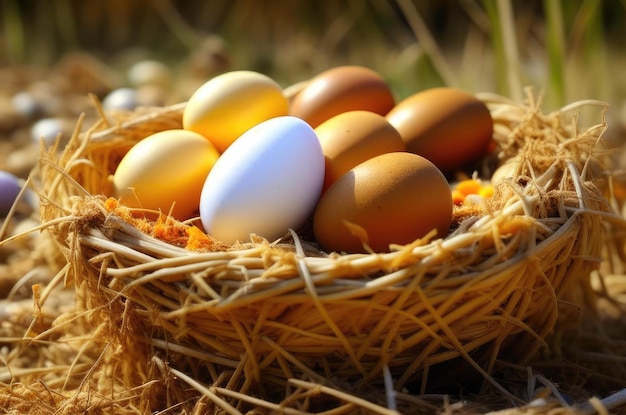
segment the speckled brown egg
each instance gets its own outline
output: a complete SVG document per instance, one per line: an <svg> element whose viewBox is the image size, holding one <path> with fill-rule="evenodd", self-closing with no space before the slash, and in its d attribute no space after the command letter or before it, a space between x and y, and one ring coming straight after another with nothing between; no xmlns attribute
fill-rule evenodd
<svg viewBox="0 0 626 415"><path fill-rule="evenodd" d="M290 114L303 119L314 128L336 115L345 112L355 110L364 110L374 112L384 116L393 108L395 101L392 92L383 77L375 71L365 67L348 65L335 67L320 73L309 81L305 87L292 99L290 110Z"/></svg>
<svg viewBox="0 0 626 415"><path fill-rule="evenodd" d="M493 131L493 122L490 112L484 103L471 94L455 88L442 87L429 89L412 95L398 103L386 116L389 121L400 133L409 151L423 156L445 171L452 171L460 168L484 155L492 139Z"/></svg>
<svg viewBox="0 0 626 415"><path fill-rule="evenodd" d="M323 191L327 190L335 181L349 170L361 163L376 156L384 153L405 151L405 145L399 133L387 120L384 116L368 111L349 111L335 116L319 125L315 130L321 144L325 158L325 177Z"/></svg>
<svg viewBox="0 0 626 415"><path fill-rule="evenodd" d="M453 205L449 184L439 169L426 159L416 154L404 152L394 152L377 156L360 164L343 175L327 190L318 203L313 220L313 229L316 240L322 248L328 251L345 252L367 252L366 246L376 252L388 252L390 244L406 244L424 236L436 229L436 237L444 237L447 233L450 225Z"/></svg>

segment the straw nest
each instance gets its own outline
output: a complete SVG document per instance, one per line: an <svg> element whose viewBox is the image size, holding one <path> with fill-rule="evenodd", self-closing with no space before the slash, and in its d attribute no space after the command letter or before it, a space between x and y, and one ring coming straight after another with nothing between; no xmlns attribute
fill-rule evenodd
<svg viewBox="0 0 626 415"><path fill-rule="evenodd" d="M333 391L348 390L357 395L376 389L424 392L439 367L453 361L506 393L489 375L500 358L522 364L550 345L555 333L575 326L582 310L595 304L589 276L607 255L607 224L618 221L609 204L610 184L601 136L605 126L603 118L595 125L580 130L576 116L585 103L544 115L530 93L526 104L516 104L500 97L481 95L493 114L497 152L478 169L487 172L510 159L515 160L515 174L496 183L493 197L484 204L456 208L453 229L444 240L421 239L381 254L327 254L292 231L279 241L266 241L252 234L250 241L229 247L204 235L191 221L183 224L163 214L155 220L144 218L111 198L110 175L125 152L135 143L153 132L180 127L184 104L136 112L116 121L104 116L96 125L80 134L81 124L61 155L54 149L43 153L41 164L42 220L65 258L63 279L75 285L81 318L92 324L102 350L89 373L92 391L110 396L125 390L120 402L143 402L143 410L157 410L204 398L204 403L234 414L250 405L272 409L293 407L311 409L313 396L326 395L341 400ZM357 404L367 409L370 401L355 397Z"/></svg>

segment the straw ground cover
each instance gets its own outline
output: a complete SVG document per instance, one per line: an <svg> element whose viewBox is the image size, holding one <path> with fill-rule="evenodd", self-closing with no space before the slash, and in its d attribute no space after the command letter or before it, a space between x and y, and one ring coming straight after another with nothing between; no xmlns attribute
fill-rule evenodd
<svg viewBox="0 0 626 415"><path fill-rule="evenodd" d="M540 114L531 100L526 107L499 98L491 104L502 154L520 158L518 175L526 185L504 183L487 212L457 212L459 229L442 244L419 241L388 255L312 257L290 245L271 245L264 241L227 249L219 244L194 255L174 245L188 246L191 235L184 236L184 226L171 223L158 233L157 225L134 219L122 206L95 195L107 193L106 169L114 169L119 151L151 131L177 127L181 106L152 111L119 124L105 121L83 136L76 134L59 159L53 152L43 158L44 226L50 229L69 261L64 277L76 282L85 313L77 314L100 328L87 342L91 348L101 335L122 351L105 350L82 382L104 395L103 386L118 402L127 400L140 408L167 408L187 396L175 384L152 378L154 369L184 381L217 407L234 412L251 405L271 407L280 404L296 410L312 410L319 404L308 394L275 398L277 384L288 391L303 376L330 387L350 406L369 406L357 396L372 387L383 388L380 379L386 373L395 378L393 387L403 389L421 378L420 396L425 392L438 364L460 356L497 389L512 400L518 400L489 375L507 355L520 364L532 358L563 316L572 317L558 305L562 302L582 306L592 297L587 278L590 271L598 267L603 248L602 218L623 221L608 211L602 192L588 179L603 171L602 123L579 133L570 123L578 105L547 117ZM354 381L348 388L357 395L345 395L337 381ZM115 382L102 385L103 371ZM128 390L141 390L135 398L125 396ZM399 403L414 410L412 401ZM321 358L323 370L314 370ZM137 230L152 232L156 239ZM165 394L166 401L154 401ZM520 143L520 135L530 139Z"/></svg>
<svg viewBox="0 0 626 415"><path fill-rule="evenodd" d="M331 280L324 260L308 259L300 270L299 254L292 249L287 255L279 247L271 247L269 258L254 259L259 252L268 252L264 242L261 249L241 247L251 257L226 269L219 289L206 284L198 275L186 291L173 290L172 286L187 275L185 269L197 260L181 259L187 257L170 244L165 245L135 233L123 221L116 221L111 212L124 217L123 209L90 199L90 203L72 203L69 217L64 217L69 200L65 196L107 193L102 177L90 173L90 166L109 165L134 137L127 129L111 144L111 134L93 132L94 141L73 140L77 147L66 151L66 160L44 155L47 177L54 177L54 185L45 187L50 205L46 211L63 220L46 220L45 228L61 233L59 239L63 248L67 229L56 231L69 224L79 226L66 235L79 235L69 250L71 258L77 259L66 264L61 257L56 281L35 291L36 304L41 305L32 323L29 319L11 327L13 340L8 343L19 347L12 348L4 378L10 386L6 408L22 405L22 409L72 412L78 408L94 411L115 410L142 413L155 408L168 408L169 412L201 411L216 406L236 414L236 401L242 405L237 411L250 406L277 408L276 405L254 396L251 381L262 371L272 381L283 385L285 411L314 410L316 405L336 406L335 412L362 410L385 413L387 408L433 411L443 407L448 412L460 407L442 404L443 394L430 401L418 388L391 393L392 384L418 382L425 378L436 384L437 380L450 375L437 376L435 362L463 354L466 362L480 362L479 369L492 370L491 377L486 378L497 381L490 385L487 381L481 397L484 407L473 408L478 412L547 396L551 403L534 411L553 410L554 400L561 399L562 410L574 410L567 407L569 393L573 399L586 400L593 393L603 396L620 385L624 367L619 358L623 346L602 331L583 326L590 321L585 304L596 301L588 297L588 280L563 278L562 271L568 267L562 253L581 250L587 254L573 261L585 275L588 269L597 267L602 244L594 232L572 231L574 227L597 229L597 218L607 218L599 213L606 209L595 201L598 195L584 178L596 177L598 171L594 163L580 163L591 152L588 144L596 139L578 141L586 144L581 148L575 147L575 164L560 163L551 169L553 158L547 157L548 164L523 164L524 172L537 185L524 190L531 194L514 193L500 200L511 200L509 208L523 217L531 212L543 218L536 224L522 220L513 223L518 231L530 228L536 233L536 241L561 239L549 236L570 232L581 235L580 238L568 238L568 244L548 243L550 258L556 258L553 274L541 277L555 283L561 318L570 320L575 329L579 324L582 340L587 341L591 348L575 350L581 339L564 329L548 339L557 357L577 356L585 365L570 365L548 354L545 361L535 360L529 368L543 369L559 382L560 388L543 376L534 373L524 365L523 355L515 359L498 359L498 349L509 350L509 342L530 355L533 347L541 346L543 338L555 323L554 295L547 284L540 285L540 302L522 291L514 294L511 310L505 308L513 320L527 312L532 316L528 321L510 326L502 315L492 316L488 322L476 316L474 324L464 328L454 324L459 316L445 316L442 321L413 319L403 315L388 329L384 322L395 320L394 306L371 311L380 313L366 342L336 335L346 327L335 327L345 317L339 306L348 301L355 306L364 306L358 297L375 288L375 282L360 288L357 276L349 276L339 286L326 286ZM214 330L232 333L232 326L201 317L215 303L231 298L230 307L236 308L242 299L254 303L255 298L264 300L279 297L271 294L290 293L283 300L289 304L302 301L301 290L317 293L318 301L344 301L306 327L323 329L322 332L296 330L291 325L272 322L271 306L261 309L265 314L250 328L250 316L238 316L243 322L239 331L265 330L266 327L285 330L285 339L271 343L268 335L254 347L239 343L238 338L247 338L239 333L225 335L217 344L202 334ZM400 369L412 364L402 360L413 353L410 343L424 340L424 333L412 338L403 331L411 322L421 322L428 334L437 333L413 365L432 368L430 372L422 372L421 379L401 380L403 370L394 368L394 358ZM308 357L305 349L304 358L292 350L303 353L303 345L318 349L321 343L332 348L342 348L350 356L379 356L383 350L383 361L363 359L367 368L359 368L360 360L349 358L337 365L329 358L320 372L307 369L307 359L319 359L318 356ZM322 378L337 373L352 376L355 371L377 380L370 395L376 403L346 393L356 386L329 376L334 383L323 387L316 382ZM45 306L60 295L56 292L62 281L71 286L74 281L77 285L78 309L75 314L64 314L54 321L50 317L56 314ZM399 298L392 288L389 299L381 298L383 304L405 307L420 316L426 306L442 311L454 309L456 299L441 298L421 303L413 298ZM508 240L501 245L487 246L485 264L494 264L510 253L533 249L532 237ZM524 117L524 111L514 111L520 106L500 101L493 103L501 131ZM151 125L154 130L176 125L176 108L169 115L156 117L143 125ZM478 277L467 283L478 291L493 288L493 281L480 269L474 271ZM506 22L506 13L500 9L485 7L493 26L513 27ZM434 277L433 289L449 290L458 280L442 277L452 270L439 268L441 278ZM379 266L378 259L346 259L350 263L353 260L366 270L355 266L358 275ZM279 292L266 289L295 271L301 272L297 282L280 287ZM388 340L396 346L388 349L376 345L376 334L388 330L397 335ZM491 308L495 300L482 300L458 307L458 314L469 312L474 307ZM494 331L474 343L464 343L491 325L504 326L505 332ZM597 289L602 293L620 288L618 279L612 277ZM619 318L624 308L613 295L607 295L609 306ZM222 261L223 265L232 259L220 252L205 259L212 264ZM62 172L70 165L75 179L89 191L85 193ZM250 294L241 280L245 273L236 274L250 267L247 276L255 287ZM510 85L519 73L501 69L499 73ZM501 49L503 66L499 68L514 68L515 56L505 56ZM376 280L381 286L408 277L400 273L391 278ZM438 45L423 51L435 65ZM557 183L568 191L555 197L554 191L544 191ZM412 80L400 75L395 85L408 88ZM419 243L410 248L427 257L432 254ZM448 83L460 82L444 76L445 68L434 71ZM175 233L180 244L188 242L186 232ZM308 316L317 306L305 305L300 313ZM412 10L406 2L397 3L409 17ZM517 346L515 337L506 338L518 329L522 340ZM469 237L459 238L454 243L477 243ZM268 261L276 265L269 274L263 274ZM393 260L409 261L411 256L404 253ZM262 361L256 361L250 355L267 353ZM510 231L503 223L489 229ZM218 353L211 353L201 346L211 344ZM509 150L509 155L521 151L515 147L516 139ZM361 335L368 330L353 323L361 332L350 335ZM611 272L619 275L619 259ZM185 300L185 307L175 309L178 301ZM298 381L296 374L304 373L309 377ZM544 119L534 127L541 133ZM558 126L551 117L549 125L552 130ZM502 45L512 36L502 34ZM585 3L588 11L593 10L593 2ZM422 45L424 32L416 31ZM241 295L233 297L233 290L241 289ZM580 214L571 214L586 203ZM135 131L139 136L147 132L140 128ZM505 95L514 96L521 91L510 91ZM342 298L349 291L355 298ZM575 95L580 89L565 89ZM584 113L586 106L573 109ZM83 254L92 259L85 264ZM474 393L469 385L465 393ZM147 231L154 225L144 224ZM434 358L427 357L435 349ZM503 287L502 298L508 295ZM582 352L590 349L595 355ZM324 65L322 57L316 64ZM536 281L526 281L533 287ZM301 320L294 311L296 322ZM585 214L587 208L595 213ZM241 11L243 3L236 3ZM130 243L130 250L122 246ZM242 253L234 250L234 257ZM199 262L201 268L208 263Z"/></svg>
<svg viewBox="0 0 626 415"><path fill-rule="evenodd" d="M526 106L486 95L491 106L502 156L520 158L516 181L501 183L491 205L480 211L457 210L458 229L443 242L419 241L386 255L327 256L304 249L298 237L276 245L261 240L235 247L224 247L200 236L201 251L194 253L181 249L198 243L185 225L168 220L156 224L137 219L106 196L108 175L123 151L135 140L162 128L176 128L181 106L157 110L107 128L112 122L102 122L84 135L75 135L59 159L53 151L43 157L44 223L69 260L62 277L76 284L80 311L72 320L76 325L81 318L98 327L94 336L82 336L80 350L101 350L88 372L71 371L82 386L104 396L111 395L115 405L128 401L127 410L196 408L199 403L236 413L252 406L275 408L277 404L295 411L313 411L334 406L336 410L367 408L381 412L396 408L411 411L433 407L396 392L407 389L424 396L432 379L449 379L447 361L458 369L469 364L468 380L476 377L514 403L522 401L491 377L504 361L529 362L554 331L567 333L579 312L594 300L588 277L599 266L605 241L604 222L621 225L623 220L610 212L602 191L604 153L600 137L606 126L602 123L580 132L567 114L576 113L577 106L544 117L531 99ZM339 403L314 397L320 393L335 396ZM373 402L358 397L364 395L377 397ZM519 134L529 138L520 146Z"/></svg>

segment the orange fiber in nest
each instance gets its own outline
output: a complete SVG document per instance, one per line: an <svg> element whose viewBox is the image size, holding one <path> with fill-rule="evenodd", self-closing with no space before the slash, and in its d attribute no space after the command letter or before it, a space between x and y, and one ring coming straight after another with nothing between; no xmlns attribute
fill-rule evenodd
<svg viewBox="0 0 626 415"><path fill-rule="evenodd" d="M190 226L186 228L187 240L185 248L192 251L224 251L229 246L212 238L206 234L196 226Z"/></svg>
<svg viewBox="0 0 626 415"><path fill-rule="evenodd" d="M183 224L169 216L161 214L154 221L142 216L138 216L136 212L132 209L119 203L117 199L111 197L106 200L104 204L105 208L110 212L116 215L142 232L155 238L175 246L181 247L193 251L222 251L227 249L228 245L220 242L211 237L195 226Z"/></svg>

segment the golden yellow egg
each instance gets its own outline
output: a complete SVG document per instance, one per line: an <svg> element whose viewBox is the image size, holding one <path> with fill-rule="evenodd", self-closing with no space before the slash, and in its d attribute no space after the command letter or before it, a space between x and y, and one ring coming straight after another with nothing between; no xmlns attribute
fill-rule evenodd
<svg viewBox="0 0 626 415"><path fill-rule="evenodd" d="M129 150L120 162L113 176L113 183L116 195L125 206L161 211L166 214L170 212L178 219L183 220L196 216L199 208L200 195L207 175L220 155L213 145L204 137L195 132L179 129L159 132L143 139Z"/></svg>
<svg viewBox="0 0 626 415"><path fill-rule="evenodd" d="M273 80L266 75L252 71L232 71L216 76L197 89L187 102L183 115L183 127L188 130L197 132L210 140L221 153L234 141L246 131L256 125L271 118L287 115L289 111L288 99L284 96L282 88Z"/></svg>

